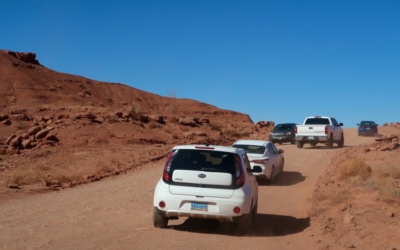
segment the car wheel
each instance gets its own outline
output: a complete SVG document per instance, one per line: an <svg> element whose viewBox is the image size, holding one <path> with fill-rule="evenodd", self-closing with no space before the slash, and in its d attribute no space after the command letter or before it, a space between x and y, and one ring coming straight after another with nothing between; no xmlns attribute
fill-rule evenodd
<svg viewBox="0 0 400 250"><path fill-rule="evenodd" d="M295 138L294 136L291 142L290 141L291 144L295 144L296 142Z"/></svg>
<svg viewBox="0 0 400 250"><path fill-rule="evenodd" d="M269 179L267 180L267 184L271 185L273 183L274 179L275 171L274 170L274 166L272 166L271 175Z"/></svg>
<svg viewBox="0 0 400 250"><path fill-rule="evenodd" d="M333 148L333 135L331 134L327 144L328 148Z"/></svg>
<svg viewBox="0 0 400 250"><path fill-rule="evenodd" d="M343 147L344 145L344 137L342 133L341 138L341 139L338 144L338 147Z"/></svg>
<svg viewBox="0 0 400 250"><path fill-rule="evenodd" d="M258 210L258 203L257 201L252 211L252 218L250 218L254 221L256 218L256 217Z"/></svg>
<svg viewBox="0 0 400 250"><path fill-rule="evenodd" d="M297 148L303 148L304 144L303 142L297 142Z"/></svg>
<svg viewBox="0 0 400 250"><path fill-rule="evenodd" d="M166 228L168 224L168 218L162 216L157 213L156 208L153 208L153 223L154 227L159 228Z"/></svg>
<svg viewBox="0 0 400 250"><path fill-rule="evenodd" d="M311 146L314 147L316 146L316 143L311 143Z"/></svg>
<svg viewBox="0 0 400 250"><path fill-rule="evenodd" d="M252 217L253 211L251 211L247 217L245 221L235 223L235 230L237 235L245 235L249 233L250 233L252 224Z"/></svg>
<svg viewBox="0 0 400 250"><path fill-rule="evenodd" d="M282 142L279 142L279 145L282 145Z"/></svg>
<svg viewBox="0 0 400 250"><path fill-rule="evenodd" d="M282 159L282 163L281 172L282 172L284 168L284 162L285 164L284 159L285 158Z"/></svg>

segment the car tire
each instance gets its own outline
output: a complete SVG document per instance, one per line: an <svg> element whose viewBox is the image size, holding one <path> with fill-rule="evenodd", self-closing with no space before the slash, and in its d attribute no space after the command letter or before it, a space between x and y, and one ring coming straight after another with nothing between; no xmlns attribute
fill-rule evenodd
<svg viewBox="0 0 400 250"><path fill-rule="evenodd" d="M258 203L257 201L252 211L252 218L250 218L254 221L256 218L258 210Z"/></svg>
<svg viewBox="0 0 400 250"><path fill-rule="evenodd" d="M296 142L295 138L294 137L290 143L292 144L295 144Z"/></svg>
<svg viewBox="0 0 400 250"><path fill-rule="evenodd" d="M311 143L310 145L313 147L317 146L316 145L316 143Z"/></svg>
<svg viewBox="0 0 400 250"><path fill-rule="evenodd" d="M328 148L333 148L333 135L331 134L329 139L327 143Z"/></svg>
<svg viewBox="0 0 400 250"><path fill-rule="evenodd" d="M274 176L275 172L274 166L272 166L271 175L271 177L267 180L267 184L270 185L272 184L274 180Z"/></svg>
<svg viewBox="0 0 400 250"><path fill-rule="evenodd" d="M304 144L304 142L297 142L297 148L303 148Z"/></svg>
<svg viewBox="0 0 400 250"><path fill-rule="evenodd" d="M282 142L279 142L279 145L282 145Z"/></svg>
<svg viewBox="0 0 400 250"><path fill-rule="evenodd" d="M153 223L154 227L159 228L166 228L168 224L168 218L162 216L157 213L156 208L153 208Z"/></svg>
<svg viewBox="0 0 400 250"><path fill-rule="evenodd" d="M253 211L250 211L250 212L247 217L245 221L235 223L235 231L237 235L241 235L242 236L250 233L251 232L252 222L253 219L252 218Z"/></svg>
<svg viewBox="0 0 400 250"><path fill-rule="evenodd" d="M341 139L338 144L338 148L339 146L340 148L344 146L344 137L342 133L341 138Z"/></svg>

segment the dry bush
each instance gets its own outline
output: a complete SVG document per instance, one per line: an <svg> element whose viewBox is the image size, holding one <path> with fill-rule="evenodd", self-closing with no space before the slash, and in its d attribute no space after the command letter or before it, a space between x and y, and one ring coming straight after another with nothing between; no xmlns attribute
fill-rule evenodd
<svg viewBox="0 0 400 250"><path fill-rule="evenodd" d="M219 131L221 131L222 127L221 125L215 122L210 122L209 125L210 126L212 130Z"/></svg>
<svg viewBox="0 0 400 250"><path fill-rule="evenodd" d="M172 123L178 124L179 120L180 119L174 116L170 116L169 118L168 116L168 121Z"/></svg>
<svg viewBox="0 0 400 250"><path fill-rule="evenodd" d="M142 114L140 105L133 101L130 106L126 108L127 113L129 113L130 117L135 120L139 120Z"/></svg>
<svg viewBox="0 0 400 250"><path fill-rule="evenodd" d="M229 137L231 137L240 138L241 137L241 133L234 129L230 128L225 130L224 130L223 134Z"/></svg>
<svg viewBox="0 0 400 250"><path fill-rule="evenodd" d="M338 204L342 203L350 198L350 195L348 190L345 190L341 189L343 190L338 190L338 191L329 196L329 200L330 204Z"/></svg>
<svg viewBox="0 0 400 250"><path fill-rule="evenodd" d="M79 83L78 86L82 89L86 89L87 87L81 83Z"/></svg>
<svg viewBox="0 0 400 250"><path fill-rule="evenodd" d="M172 89L168 90L169 101L169 105L170 111L172 114L177 114L178 112L177 100L176 95L176 90Z"/></svg>
<svg viewBox="0 0 400 250"><path fill-rule="evenodd" d="M164 126L163 131L164 129L164 132L171 134L172 133L172 129L170 127Z"/></svg>
<svg viewBox="0 0 400 250"><path fill-rule="evenodd" d="M15 96L9 96L7 97L8 103L14 104L12 103L14 103L18 100L17 99Z"/></svg>
<svg viewBox="0 0 400 250"><path fill-rule="evenodd" d="M342 161L338 164L338 167L341 179L346 179L350 177L354 177L359 176L364 180L371 176L371 171L372 173L371 167L367 165L364 161L358 158L349 158Z"/></svg>
<svg viewBox="0 0 400 250"><path fill-rule="evenodd" d="M158 127L158 125L156 121L152 120L148 123L149 130L150 129L154 129Z"/></svg>
<svg viewBox="0 0 400 250"><path fill-rule="evenodd" d="M27 167L25 166L21 167L11 170L9 182L14 183L21 186L23 185L27 185L37 183L44 180L49 175L48 173L50 169L48 166L42 165L36 165L38 166Z"/></svg>
<svg viewBox="0 0 400 250"><path fill-rule="evenodd" d="M25 123L27 122L21 121L17 121L15 125L18 130L25 130L29 128L29 124Z"/></svg>
<svg viewBox="0 0 400 250"><path fill-rule="evenodd" d="M395 180L397 176L398 178L398 172L395 170L389 169L389 172L381 170L377 170L372 176L372 178L360 183L360 187L361 186L377 191L381 196L384 201L387 202L391 203L395 198L399 203L400 201L400 189L396 187ZM393 172L390 171L395 171Z"/></svg>
<svg viewBox="0 0 400 250"><path fill-rule="evenodd" d="M173 133L172 134L172 138L174 139L178 139L179 137L179 135L175 132Z"/></svg>

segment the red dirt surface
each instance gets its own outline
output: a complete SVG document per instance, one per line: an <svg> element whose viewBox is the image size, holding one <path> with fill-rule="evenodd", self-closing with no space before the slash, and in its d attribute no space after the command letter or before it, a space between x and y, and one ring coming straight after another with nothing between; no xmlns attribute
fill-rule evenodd
<svg viewBox="0 0 400 250"><path fill-rule="evenodd" d="M285 151L285 169L271 186L260 186L258 214L251 234L245 238L227 234L226 225L209 221L201 221L181 218L170 223L168 229L162 230L153 228L151 216L154 187L160 177L166 155L174 145L201 143L229 145L239 138L267 139L274 124L267 121L253 122L248 115L229 110L223 110L211 105L193 100L160 96L118 83L107 83L54 71L41 65L33 53L19 53L0 50L0 249L86 249L90 248L125 249L153 249L162 247L168 249L214 249L218 248L249 249L400 249L400 181L400 157L397 138L400 134L400 128L396 123L379 127L380 137L358 137L355 129L345 129L345 147L330 149L324 146L300 149L291 144L277 145ZM359 158L369 167L369 174L364 180L357 174L343 176L341 171L343 160Z"/></svg>

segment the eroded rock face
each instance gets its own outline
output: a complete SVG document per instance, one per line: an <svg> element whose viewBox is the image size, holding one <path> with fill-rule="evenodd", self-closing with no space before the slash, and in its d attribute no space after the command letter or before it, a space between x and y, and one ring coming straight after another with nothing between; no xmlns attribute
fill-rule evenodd
<svg viewBox="0 0 400 250"><path fill-rule="evenodd" d="M27 52L18 52L8 51L8 55L9 54L24 62L33 64L37 65L41 65L40 64L38 60L36 60L36 55L35 53Z"/></svg>

